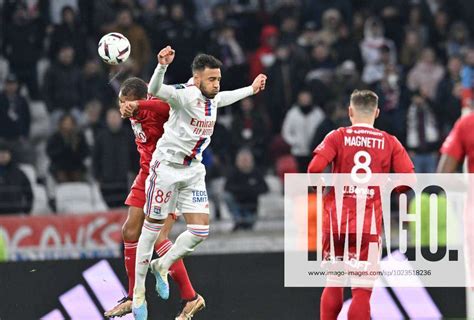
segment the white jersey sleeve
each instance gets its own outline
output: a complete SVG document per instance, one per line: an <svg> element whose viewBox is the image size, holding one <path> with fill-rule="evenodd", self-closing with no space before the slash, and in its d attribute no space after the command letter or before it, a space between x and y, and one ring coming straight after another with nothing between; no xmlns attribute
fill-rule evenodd
<svg viewBox="0 0 474 320"><path fill-rule="evenodd" d="M167 66L162 65L158 65L155 70L149 85L149 92L154 95L170 104L171 108L168 121L164 125L164 133L158 142L153 157L154 160L162 161L165 160L170 162L187 166L198 164L201 162L203 152L210 143L216 121L217 111L218 107L229 105L248 96L253 95L253 89L251 86L231 91L227 91L219 93L213 98L209 98L203 95L199 88L191 84L185 84L174 86L164 85L163 81Z"/></svg>
<svg viewBox="0 0 474 320"><path fill-rule="evenodd" d="M192 101L186 93L186 91L178 90L176 86L171 85L167 85L163 83L165 73L167 69L167 65L158 64L158 66L156 67L148 86L148 90L150 94L155 96L169 103L172 108L181 108L187 105Z"/></svg>
<svg viewBox="0 0 474 320"><path fill-rule="evenodd" d="M230 91L224 91L220 92L216 95L215 99L217 102L217 107L221 107L225 106L230 105L249 96L253 95L253 87L251 86L247 86L249 87L245 87L238 89Z"/></svg>

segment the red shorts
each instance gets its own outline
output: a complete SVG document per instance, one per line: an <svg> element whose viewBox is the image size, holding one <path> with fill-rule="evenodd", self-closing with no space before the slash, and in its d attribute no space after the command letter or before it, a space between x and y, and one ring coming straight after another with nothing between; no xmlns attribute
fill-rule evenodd
<svg viewBox="0 0 474 320"><path fill-rule="evenodd" d="M148 174L148 173L141 169L140 170L135 179L131 188L131 190L125 202L126 205L140 208L144 207L146 201L145 188L145 184Z"/></svg>
<svg viewBox="0 0 474 320"><path fill-rule="evenodd" d="M351 287L366 288L372 288L378 276L381 245L381 237L377 235L362 234L359 254L357 254L357 249L356 234L347 234L348 238L347 245L348 254L345 258L345 240L342 234L339 240L336 234L333 239L334 243L334 253L331 253L331 233L323 233L323 264L326 269L332 273L327 276L327 286L347 286L349 279Z"/></svg>
<svg viewBox="0 0 474 320"><path fill-rule="evenodd" d="M357 260L362 261L368 261L369 247L370 243L378 244L378 250L382 249L381 248L381 239L379 235L364 234L360 235L362 236L360 248L360 253L357 257L357 251L356 234L347 234L346 237L348 236L348 258ZM327 260L336 259L344 256L344 248L346 240L342 233L340 239L337 239L337 233L334 237L334 257L331 253L330 241L331 241L330 233L323 233L322 241L323 247L323 260Z"/></svg>

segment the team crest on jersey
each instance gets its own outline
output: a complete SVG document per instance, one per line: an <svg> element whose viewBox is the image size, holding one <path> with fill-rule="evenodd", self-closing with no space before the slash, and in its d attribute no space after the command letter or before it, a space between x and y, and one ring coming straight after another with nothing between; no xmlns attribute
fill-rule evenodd
<svg viewBox="0 0 474 320"><path fill-rule="evenodd" d="M159 215L161 214L161 207L157 206L154 206L153 209L153 213Z"/></svg>

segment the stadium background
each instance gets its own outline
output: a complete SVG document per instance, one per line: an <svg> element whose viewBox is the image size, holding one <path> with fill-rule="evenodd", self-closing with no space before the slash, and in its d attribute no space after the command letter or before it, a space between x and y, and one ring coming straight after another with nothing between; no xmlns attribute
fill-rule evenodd
<svg viewBox="0 0 474 320"><path fill-rule="evenodd" d="M263 71L269 77L265 93L221 110L211 146L204 156L212 208L213 234L189 260L189 270L197 288L211 303L199 318L212 319L233 310L227 319L293 319L299 315L288 310L298 309L303 319L317 319L320 289L283 289L283 208L282 181L284 173L303 172L313 149L331 129L348 123L345 109L352 89L370 88L380 96L381 115L375 126L397 136L409 151L418 172L434 172L438 157L438 148L456 120L469 105L462 96L468 91L474 63L473 36L474 2L467 0L274 0L200 0L176 1L144 0L33 0L25 1L3 0L0 4L0 259L7 262L0 265L1 319L37 319L54 309L66 316L70 312L58 298L78 285L84 287L99 312L104 308L81 273L106 257L121 280L125 276L121 263L120 227L126 215L122 203L139 164L129 124L118 117L116 98L121 81L132 75L148 80L156 63L156 52L165 45L171 45L178 55L167 73L166 83L186 82L190 75L189 65L196 52L208 52L220 58L224 64L222 89L231 89L249 84L255 75ZM121 66L111 68L100 61L97 54L97 40L109 31L119 31L129 38L132 46L131 58ZM449 299L430 289L431 295L444 316L459 317L465 315L464 290L450 288ZM235 202L250 212L248 221L233 215ZM152 309L169 311L178 305L154 304L151 297ZM249 180L263 178L265 182L257 189L250 189ZM249 167L248 179L234 179ZM408 312L392 293L399 307L407 317ZM174 235L184 228L182 222L174 229Z"/></svg>

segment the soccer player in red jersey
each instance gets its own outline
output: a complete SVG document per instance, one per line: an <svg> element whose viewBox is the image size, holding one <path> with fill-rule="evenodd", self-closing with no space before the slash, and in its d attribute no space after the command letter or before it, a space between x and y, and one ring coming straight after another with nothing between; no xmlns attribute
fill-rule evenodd
<svg viewBox="0 0 474 320"><path fill-rule="evenodd" d="M450 133L443 143L440 151L441 155L437 170L438 173L453 173L457 172L459 165L463 163L465 157L467 157L467 168L469 173L474 173L474 133L472 128L474 127L474 113L470 113L458 119ZM464 209L464 217L463 221L466 259L467 259L466 266L472 266L466 269L469 290L466 290L468 309L472 303L474 291L474 269L472 261L474 254L474 218L472 214L472 209L474 206L474 185L471 177L469 177L469 184L468 193ZM468 314L468 318L473 315Z"/></svg>
<svg viewBox="0 0 474 320"><path fill-rule="evenodd" d="M440 173L452 173L456 172L458 167L463 161L466 156L468 161L467 164L469 173L474 173L474 133L473 129L474 125L474 112L459 119L455 124L453 128L441 147L441 157L439 162L437 171Z"/></svg>
<svg viewBox="0 0 474 320"><path fill-rule="evenodd" d="M352 126L340 128L329 133L318 147L313 152L313 158L308 167L308 173L322 173L328 165L332 164L332 173L359 173L359 169L363 173L414 173L414 166L405 149L395 137L383 131L374 128L373 125L379 114L377 94L368 90L359 91L355 90L351 96L348 111ZM320 320L336 320L343 304L343 286L327 286L324 290L321 298L320 311ZM356 287L352 282L352 301L348 313L348 319L370 319L370 298L372 290L370 286ZM380 251L381 213L376 212L377 230L376 238L368 233L363 233L359 260L365 260L362 255L367 255L369 243L377 243ZM323 226L323 259L328 260L335 257L330 257L330 229ZM343 256L344 242L335 244L335 250L336 256ZM356 243L349 233L349 252ZM355 213L355 202L354 209L350 209L353 203L349 201L350 214ZM325 200L325 215L327 214L326 199ZM335 193L328 193L329 198ZM367 230L365 223L363 229Z"/></svg>
<svg viewBox="0 0 474 320"><path fill-rule="evenodd" d="M124 242L124 254L125 266L128 278L128 296L119 301L118 305L103 315L107 317L122 316L131 312L133 292L135 281L135 269L137 244L144 221L145 187L145 182L149 172L149 164L157 142L164 132L163 125L168 120L170 107L167 103L147 95L147 84L141 79L134 77L126 80L121 86L119 97L119 103L121 110L128 104L139 104L140 109L130 120L135 136L135 140L140 157L140 170L124 203L129 206L128 215L122 229L122 234ZM193 314L204 307L204 299L195 292L189 279L186 269L182 260L178 260L170 270L170 275L178 285L183 303L183 309L177 319L186 319L192 310ZM167 238L176 217L171 214L166 221L158 239L155 249L159 257L163 255L172 247L172 242Z"/></svg>

